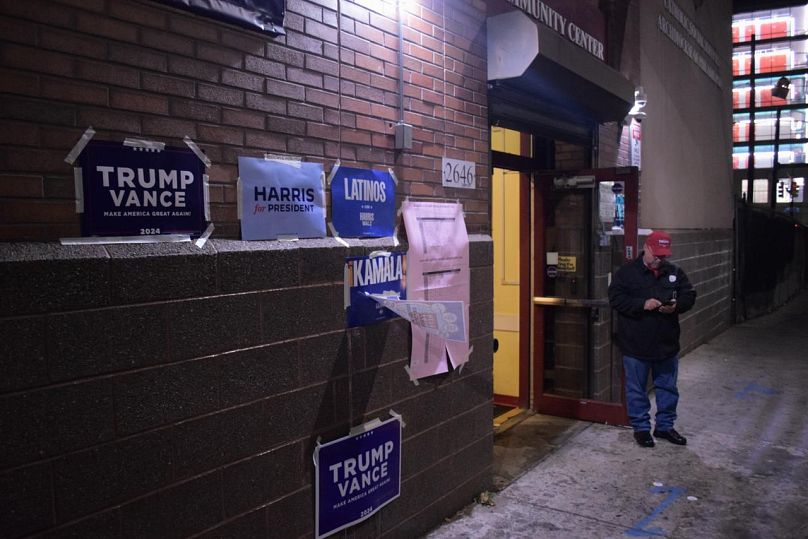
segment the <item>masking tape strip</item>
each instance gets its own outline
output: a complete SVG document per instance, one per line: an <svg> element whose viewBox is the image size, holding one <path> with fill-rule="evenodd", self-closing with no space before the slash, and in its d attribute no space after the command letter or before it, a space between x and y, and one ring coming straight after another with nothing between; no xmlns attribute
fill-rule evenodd
<svg viewBox="0 0 808 539"><path fill-rule="evenodd" d="M391 176L393 180L395 185L398 185L398 181L394 171L392 168L388 167L388 171Z"/></svg>
<svg viewBox="0 0 808 539"><path fill-rule="evenodd" d="M202 235L198 238L194 244L197 248L202 249L207 241L211 235L215 227L213 223L210 223Z"/></svg>
<svg viewBox="0 0 808 539"><path fill-rule="evenodd" d="M210 221L210 196L209 175L203 173L203 181L204 213L205 221Z"/></svg>
<svg viewBox="0 0 808 539"><path fill-rule="evenodd" d="M73 165L80 154L96 133L90 125L82 135L65 158L64 161L71 165Z"/></svg>
<svg viewBox="0 0 808 539"><path fill-rule="evenodd" d="M344 246L349 248L350 246L346 241L339 236L336 230L333 225L333 223L329 221L328 223L328 227L332 234L332 235L336 241Z"/></svg>
<svg viewBox="0 0 808 539"><path fill-rule="evenodd" d="M413 377L413 375L409 366L404 366L404 368L410 380L415 386L419 386L419 383L417 379Z"/></svg>
<svg viewBox="0 0 808 539"><path fill-rule="evenodd" d="M237 179L237 216L240 222L243 217L242 198L243 192L243 188L242 183L239 176Z"/></svg>
<svg viewBox="0 0 808 539"><path fill-rule="evenodd" d="M59 240L62 245L83 245L106 244L128 244L151 243L159 243L163 242L170 243L191 242L191 237L187 234L166 234L162 235L126 236L94 237L64 238Z"/></svg>
<svg viewBox="0 0 808 539"><path fill-rule="evenodd" d="M394 227L394 232L392 238L394 247L399 247L400 243L398 237L398 228L399 228L398 224Z"/></svg>
<svg viewBox="0 0 808 539"><path fill-rule="evenodd" d="M366 432L375 428L382 424L382 421L377 418L372 420L352 428L349 432L349 436L352 436Z"/></svg>
<svg viewBox="0 0 808 539"><path fill-rule="evenodd" d="M377 257L382 256L388 257L392 255L392 253L388 251L382 250L378 250L376 251L372 251L369 255L369 259L373 259Z"/></svg>
<svg viewBox="0 0 808 539"><path fill-rule="evenodd" d="M124 146L130 147L136 150L142 150L150 152L159 152L163 151L165 147L165 143L161 142L147 140L134 138L126 138L123 143Z"/></svg>
<svg viewBox="0 0 808 539"><path fill-rule="evenodd" d="M323 214L326 221L328 221L328 206L325 202L325 193L327 189L326 184L326 178L324 170L321 174L321 181L323 197Z"/></svg>
<svg viewBox="0 0 808 539"><path fill-rule="evenodd" d="M187 135L183 139L184 142L203 163L209 168L212 163L208 156L204 154L195 142Z"/></svg>
<svg viewBox="0 0 808 539"><path fill-rule="evenodd" d="M392 409L390 409L388 413L391 417L396 418L400 421L402 428L406 428L406 424L403 419L403 417Z"/></svg>
<svg viewBox="0 0 808 539"><path fill-rule="evenodd" d="M81 167L74 167L74 186L76 210L76 213L80 214L84 213L84 204L83 181L83 171Z"/></svg>
<svg viewBox="0 0 808 539"><path fill-rule="evenodd" d="M341 161L338 159L332 168L327 180L327 185L331 186L330 185L333 180L333 178L336 174L338 170L341 165Z"/></svg>
<svg viewBox="0 0 808 539"><path fill-rule="evenodd" d="M277 154L265 153L264 158L266 160L279 161L294 167L297 168L302 168L302 158L299 156L295 156L284 154Z"/></svg>
<svg viewBox="0 0 808 539"><path fill-rule="evenodd" d="M299 236L292 234L279 234L276 239L279 241L288 241L292 242L295 241L299 241Z"/></svg>
<svg viewBox="0 0 808 539"><path fill-rule="evenodd" d="M320 449L322 445L321 442L322 437L318 436L316 440L316 444L315 449L312 455L313 463L316 469L317 465L317 457Z"/></svg>

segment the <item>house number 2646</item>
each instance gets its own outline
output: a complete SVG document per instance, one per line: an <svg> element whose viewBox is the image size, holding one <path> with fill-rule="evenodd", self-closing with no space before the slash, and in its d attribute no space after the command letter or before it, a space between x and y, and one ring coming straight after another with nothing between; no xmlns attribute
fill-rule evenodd
<svg viewBox="0 0 808 539"><path fill-rule="evenodd" d="M476 187L475 170L475 163L468 161L457 160L444 157L442 160L442 186L448 187L474 189Z"/></svg>

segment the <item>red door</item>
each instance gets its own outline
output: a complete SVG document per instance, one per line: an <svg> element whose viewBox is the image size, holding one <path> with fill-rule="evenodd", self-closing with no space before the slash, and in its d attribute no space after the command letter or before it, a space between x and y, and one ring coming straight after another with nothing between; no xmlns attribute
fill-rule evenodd
<svg viewBox="0 0 808 539"><path fill-rule="evenodd" d="M637 168L602 169L560 173L556 172L537 174L534 193L532 330L533 334L532 359L534 408L541 413L604 423L626 425L627 417L624 403L622 357L612 342L612 318L606 295L612 273L621 265L637 256L637 229L638 181Z"/></svg>

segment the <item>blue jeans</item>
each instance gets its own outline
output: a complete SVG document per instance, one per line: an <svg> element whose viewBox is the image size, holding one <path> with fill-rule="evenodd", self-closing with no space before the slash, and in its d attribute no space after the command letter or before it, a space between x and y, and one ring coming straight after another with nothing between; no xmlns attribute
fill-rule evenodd
<svg viewBox="0 0 808 539"><path fill-rule="evenodd" d="M672 429L677 416L676 412L679 395L677 387L678 365L678 355L666 360L653 362L645 361L629 356L623 356L627 408L631 426L636 431L650 431L650 403L646 389L649 371L652 375L657 407L657 411L655 419L656 429L663 431Z"/></svg>

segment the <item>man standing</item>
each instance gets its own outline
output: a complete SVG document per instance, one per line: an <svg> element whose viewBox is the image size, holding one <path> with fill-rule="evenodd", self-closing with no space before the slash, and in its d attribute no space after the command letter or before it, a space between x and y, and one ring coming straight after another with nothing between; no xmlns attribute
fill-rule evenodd
<svg viewBox="0 0 808 539"><path fill-rule="evenodd" d="M646 389L649 371L652 375L657 407L653 437L663 438L677 445L685 445L687 440L674 429L679 394L677 384L680 327L678 316L693 307L697 295L683 270L667 260L671 253L671 238L665 231L654 231L646 239L643 251L639 257L618 270L609 288L610 304L618 314L617 340L623 356L628 414L636 442L643 447L653 447L655 443L650 431L650 403Z"/></svg>

